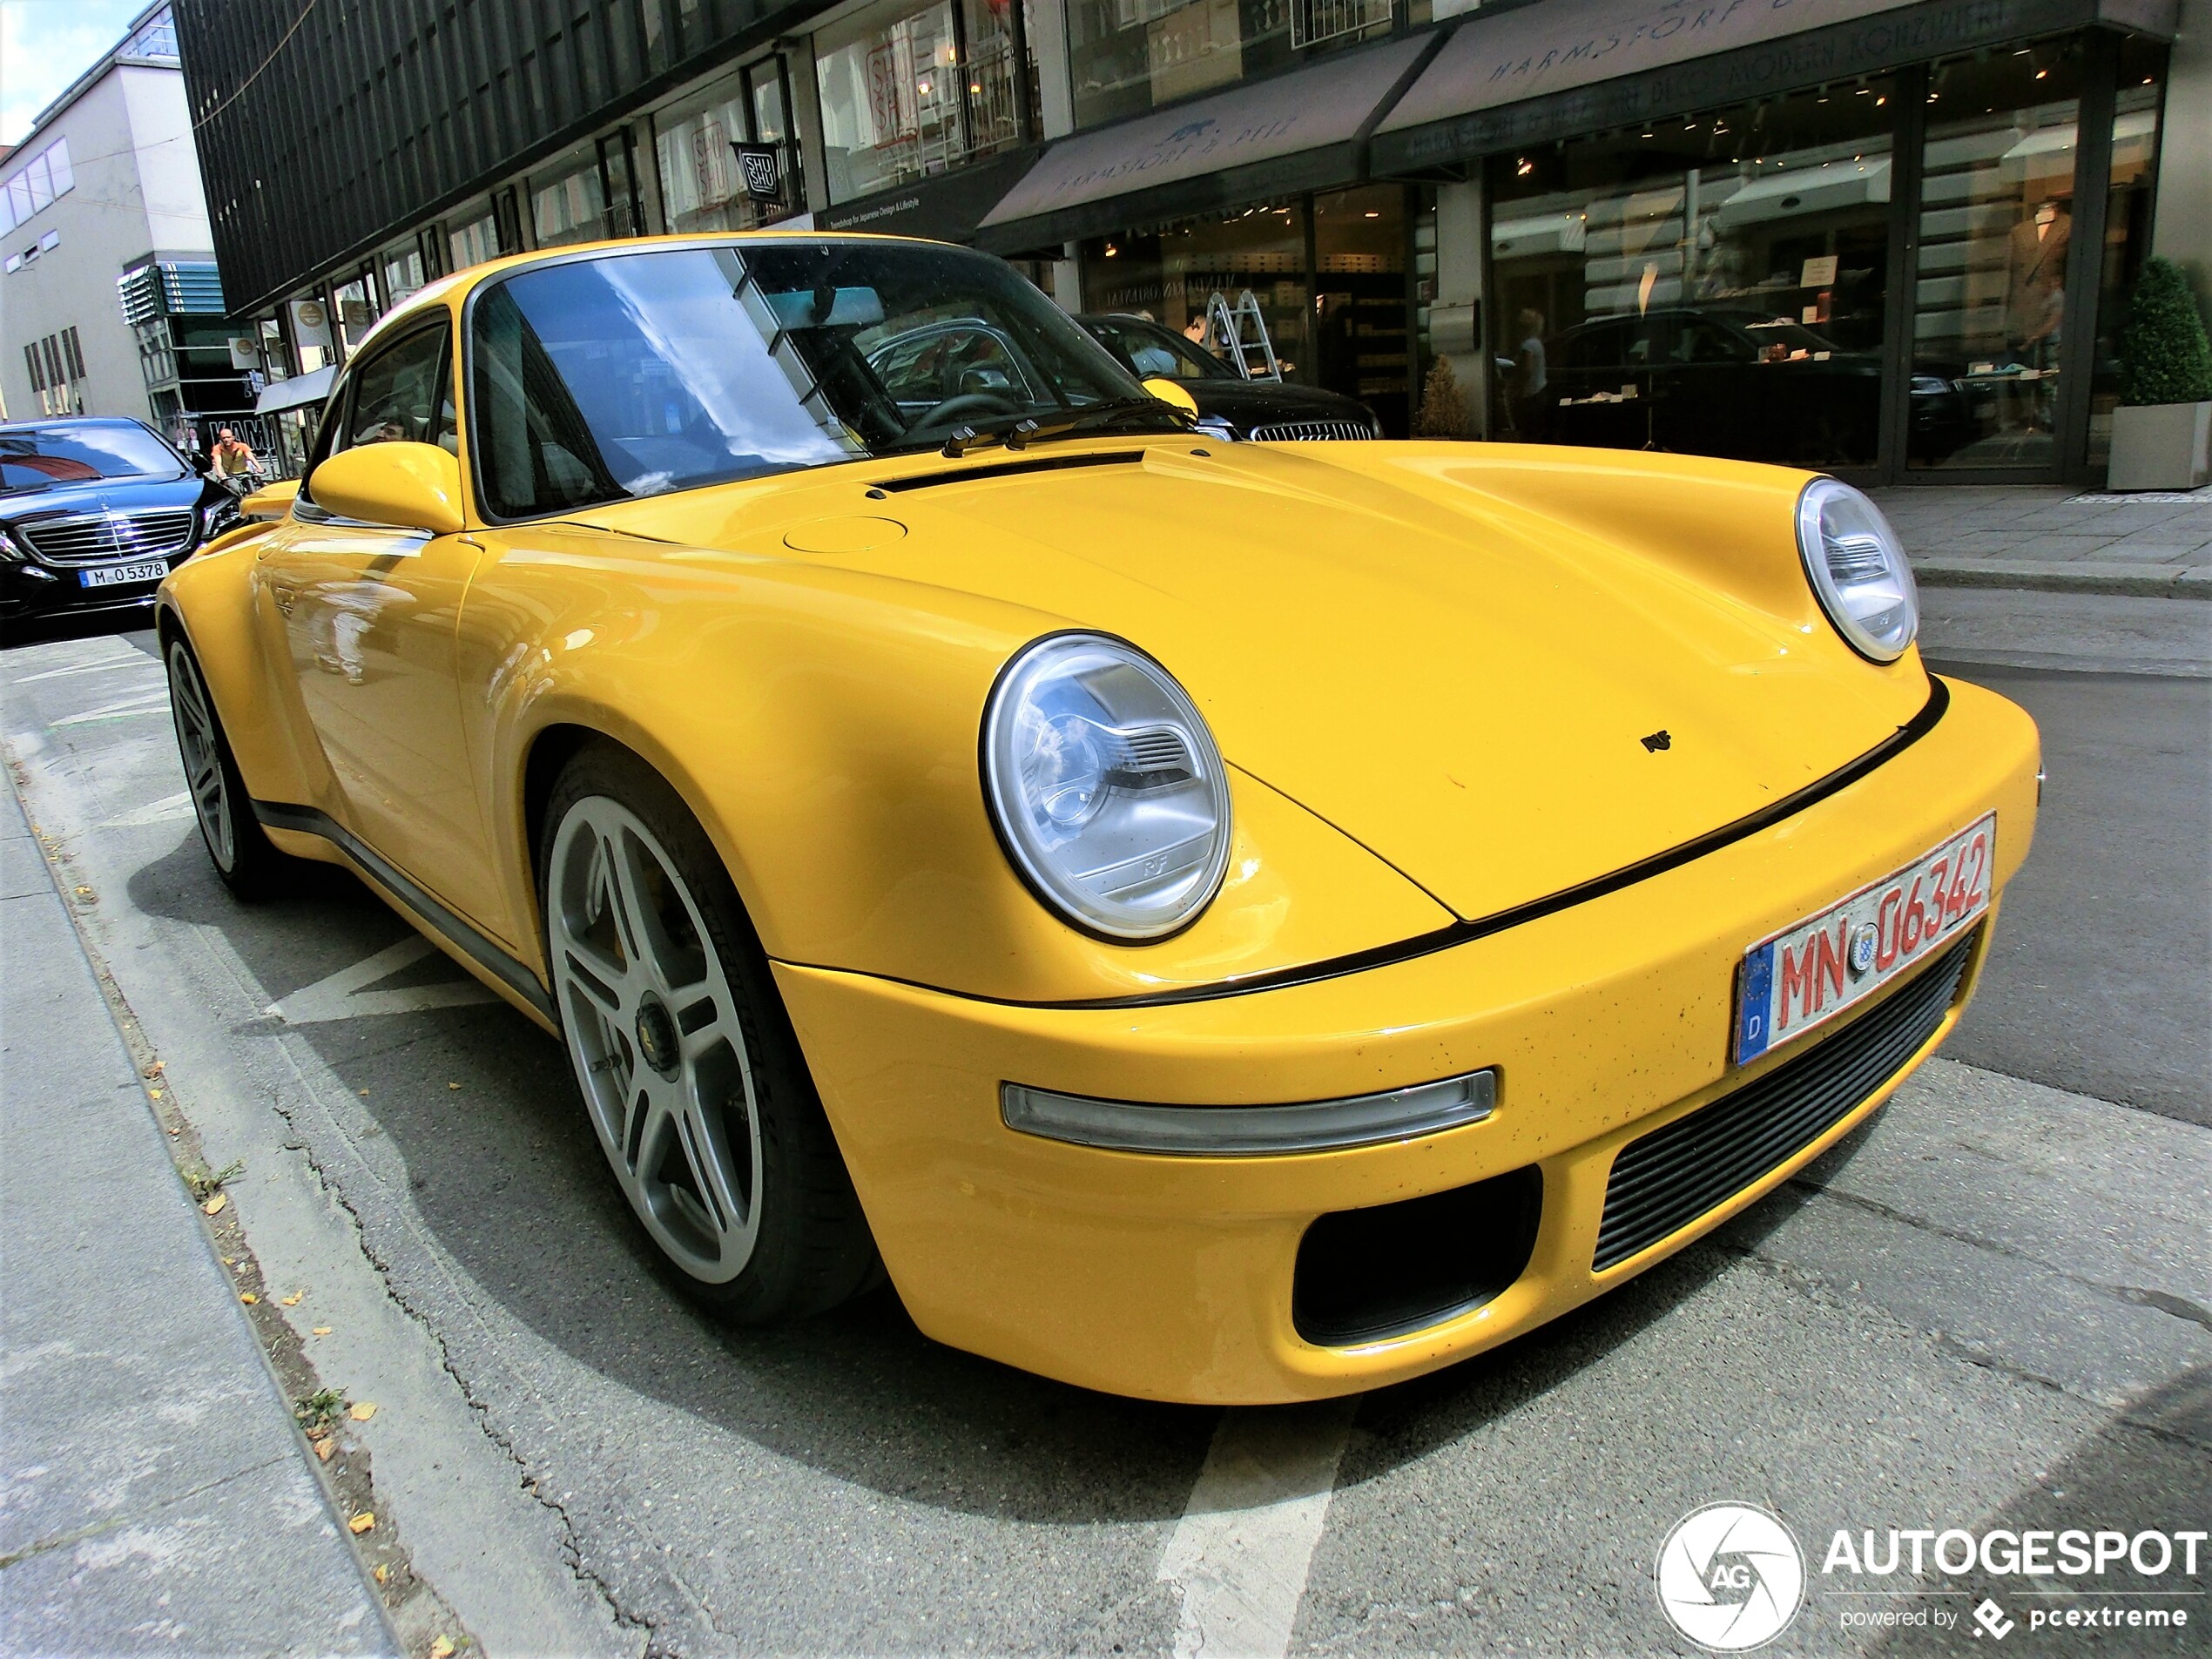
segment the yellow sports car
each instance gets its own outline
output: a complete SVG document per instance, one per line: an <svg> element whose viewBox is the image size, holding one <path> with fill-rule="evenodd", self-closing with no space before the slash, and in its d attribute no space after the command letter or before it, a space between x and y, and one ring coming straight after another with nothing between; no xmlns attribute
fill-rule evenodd
<svg viewBox="0 0 2212 1659"><path fill-rule="evenodd" d="M1329 1396L1413 1376L1521 1333L1650 1265L1768 1190L1862 1120L1947 1032L1974 982L2003 886L2027 854L2038 801L2038 736L2013 705L1923 669L1910 568L1877 509L1833 479L1704 459L1462 443L1242 444L1201 433L1002 262L921 241L771 234L631 241L503 260L433 285L381 321L337 381L303 487L168 577L158 617L185 772L216 868L248 894L290 856L347 863L452 956L561 1040L617 1183L680 1282L726 1316L755 1321L818 1311L887 1276L921 1329L945 1342L1079 1385L1170 1400L1255 1403Z"/></svg>

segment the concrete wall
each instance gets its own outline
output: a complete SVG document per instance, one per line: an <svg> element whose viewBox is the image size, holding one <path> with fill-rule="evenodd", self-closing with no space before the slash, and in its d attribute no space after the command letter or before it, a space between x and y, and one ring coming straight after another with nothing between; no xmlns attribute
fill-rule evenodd
<svg viewBox="0 0 2212 1659"><path fill-rule="evenodd" d="M2182 0L2180 35L2174 47L2166 101L2154 231L2154 252L2175 261L2188 273L2209 326L2212 326L2212 0Z"/></svg>
<svg viewBox="0 0 2212 1659"><path fill-rule="evenodd" d="M85 413L150 417L134 331L124 320L116 284L123 270L151 256L205 260L213 254L181 73L172 70L118 64L26 141L10 160L27 160L59 137L68 139L76 187L0 239L0 253L20 253L49 232L58 232L59 245L0 280L0 385L12 419L34 418L41 412L23 354L24 345L74 325L86 367Z"/></svg>

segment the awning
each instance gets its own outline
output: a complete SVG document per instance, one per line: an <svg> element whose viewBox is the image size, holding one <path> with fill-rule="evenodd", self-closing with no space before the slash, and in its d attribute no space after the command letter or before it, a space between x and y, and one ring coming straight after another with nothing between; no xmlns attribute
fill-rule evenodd
<svg viewBox="0 0 2212 1659"><path fill-rule="evenodd" d="M337 371L334 365L268 384L256 400L255 414L265 415L309 405L319 405L326 400Z"/></svg>
<svg viewBox="0 0 2212 1659"><path fill-rule="evenodd" d="M1464 21L1376 129L1372 144L1372 172L1401 176L1474 162L1487 153L1885 71L1932 57L2054 34L2098 23L2170 38L2177 13L2175 0L1552 0Z"/></svg>
<svg viewBox="0 0 2212 1659"><path fill-rule="evenodd" d="M813 228L826 231L908 236L963 243L971 239L987 212L999 201L1037 154L1032 146L938 176L918 180L815 212L812 217Z"/></svg>
<svg viewBox="0 0 2212 1659"><path fill-rule="evenodd" d="M982 245L1002 251L1039 246L1216 210L1298 191L1351 184L1359 176L1358 145L1371 118L1436 43L1433 37L1414 37L1357 51L1314 67L1240 85L1220 94L1055 142L982 220Z"/></svg>

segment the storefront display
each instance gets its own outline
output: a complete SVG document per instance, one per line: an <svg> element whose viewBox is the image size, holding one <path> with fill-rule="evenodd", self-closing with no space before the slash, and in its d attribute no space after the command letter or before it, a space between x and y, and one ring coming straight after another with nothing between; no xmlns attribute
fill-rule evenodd
<svg viewBox="0 0 2212 1659"><path fill-rule="evenodd" d="M1309 302L1305 202L1301 198L1287 204L1259 205L1223 219L1180 224L1151 234L1107 236L1085 242L1082 248L1085 309L1096 313L1126 313L1150 317L1179 331L1205 318L1211 298L1218 293L1231 306L1248 290L1257 298L1271 342L1287 379L1307 379Z"/></svg>
<svg viewBox="0 0 2212 1659"><path fill-rule="evenodd" d="M919 7L902 0L815 37L815 53L826 168L833 202L844 202L992 155L1019 142L1026 122L1021 101L1033 96L1025 51L1017 51L1017 35L1027 40L1010 0L944 0ZM1024 58L1022 73L1015 74L1016 57Z"/></svg>
<svg viewBox="0 0 2212 1659"><path fill-rule="evenodd" d="M789 101L782 56L772 54L655 114L653 130L665 226L670 233L752 230L806 211L805 177L788 119ZM749 164L742 150L754 152Z"/></svg>

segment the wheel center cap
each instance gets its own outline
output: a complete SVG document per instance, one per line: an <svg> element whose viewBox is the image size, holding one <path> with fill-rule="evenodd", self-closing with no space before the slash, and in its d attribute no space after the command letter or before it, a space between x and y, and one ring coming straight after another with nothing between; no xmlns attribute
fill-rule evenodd
<svg viewBox="0 0 2212 1659"><path fill-rule="evenodd" d="M662 1001L650 994L642 1003L636 1019L635 1030L639 1049L648 1064L665 1079L674 1080L680 1069L680 1046L676 1025Z"/></svg>

